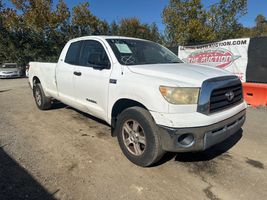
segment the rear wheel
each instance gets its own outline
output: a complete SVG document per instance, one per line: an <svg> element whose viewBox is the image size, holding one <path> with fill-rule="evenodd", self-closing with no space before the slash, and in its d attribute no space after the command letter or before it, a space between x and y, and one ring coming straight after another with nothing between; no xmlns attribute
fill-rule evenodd
<svg viewBox="0 0 267 200"><path fill-rule="evenodd" d="M41 110L47 110L51 108L52 102L51 104L51 99L45 96L44 92L40 83L38 83L34 85L33 89L33 93L37 107Z"/></svg>
<svg viewBox="0 0 267 200"><path fill-rule="evenodd" d="M137 165L144 167L150 166L160 160L160 158L164 155L164 151L162 149L157 127L149 112L141 107L133 107L127 109L120 114L117 121L116 130L118 141L121 148L125 156L132 162Z"/></svg>

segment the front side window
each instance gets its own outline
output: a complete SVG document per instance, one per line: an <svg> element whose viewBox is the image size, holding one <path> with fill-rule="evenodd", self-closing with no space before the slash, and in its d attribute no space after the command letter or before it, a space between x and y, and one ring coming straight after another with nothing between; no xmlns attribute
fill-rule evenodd
<svg viewBox="0 0 267 200"><path fill-rule="evenodd" d="M80 41L76 42L71 43L71 45L70 45L66 55L65 62L69 64L76 65L78 64L78 60L80 52L81 42L82 41Z"/></svg>
<svg viewBox="0 0 267 200"><path fill-rule="evenodd" d="M120 64L125 65L132 65L153 64L176 63L182 63L182 61L176 55L166 48L156 43L148 41L141 40L127 39L107 39L107 40Z"/></svg>
<svg viewBox="0 0 267 200"><path fill-rule="evenodd" d="M107 68L110 66L110 62L107 54L102 44L97 41L93 40L88 40L84 41L80 57L79 61L79 65L81 66L94 67L104 66L103 67Z"/></svg>

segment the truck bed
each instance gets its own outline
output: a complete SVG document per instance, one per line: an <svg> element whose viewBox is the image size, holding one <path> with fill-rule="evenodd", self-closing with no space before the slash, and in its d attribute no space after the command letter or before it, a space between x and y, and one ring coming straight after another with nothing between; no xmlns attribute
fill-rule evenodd
<svg viewBox="0 0 267 200"><path fill-rule="evenodd" d="M46 92L46 95L52 97L56 97L57 95L56 78L55 80L56 72L56 67L57 63L39 62L30 62L29 65L30 66L29 71L29 81L32 88L33 84L34 76L38 77L39 81L41 82L42 86Z"/></svg>

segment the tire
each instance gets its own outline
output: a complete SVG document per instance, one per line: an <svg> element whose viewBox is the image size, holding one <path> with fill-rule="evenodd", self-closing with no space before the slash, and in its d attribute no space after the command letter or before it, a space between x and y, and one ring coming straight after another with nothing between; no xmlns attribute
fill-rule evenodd
<svg viewBox="0 0 267 200"><path fill-rule="evenodd" d="M45 96L44 92L40 83L38 83L34 85L33 90L33 94L37 107L41 110L46 110L50 109L52 104L51 99Z"/></svg>
<svg viewBox="0 0 267 200"><path fill-rule="evenodd" d="M162 149L159 135L158 131L159 131L152 117L148 111L143 108L139 107L132 107L123 111L118 117L116 127L115 129L118 141L121 149L124 154L130 161L139 166L146 167L150 166L160 160L165 153Z"/></svg>

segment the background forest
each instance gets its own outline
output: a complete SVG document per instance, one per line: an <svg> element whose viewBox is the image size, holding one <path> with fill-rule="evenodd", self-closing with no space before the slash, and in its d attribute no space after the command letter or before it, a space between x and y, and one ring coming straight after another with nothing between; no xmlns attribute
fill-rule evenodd
<svg viewBox="0 0 267 200"><path fill-rule="evenodd" d="M175 47L179 45L186 45L217 41L227 39L245 37L250 37L267 36L267 22L265 16L259 14L255 20L255 26L251 28L244 27L239 21L240 17L244 16L247 12L247 0L220 0L219 2L208 7L204 7L200 0L169 0L168 4L162 11L162 20L166 30L160 33L156 23L149 24L141 22L137 17L125 18L109 23L94 15L90 10L90 4L87 2L77 5L70 10L64 0L55 1L49 0L10 0L12 4L12 8L6 6L2 0L0 0L0 63L9 62L15 62L24 65L30 61L56 61L59 55L61 50L67 41L73 38L88 35L115 35L137 37L151 40L163 44L168 47Z"/></svg>

